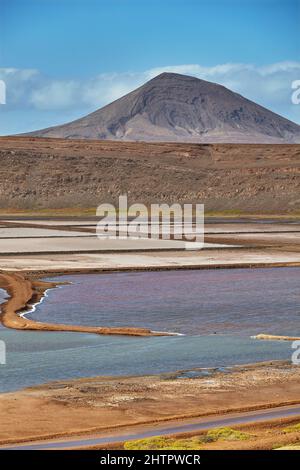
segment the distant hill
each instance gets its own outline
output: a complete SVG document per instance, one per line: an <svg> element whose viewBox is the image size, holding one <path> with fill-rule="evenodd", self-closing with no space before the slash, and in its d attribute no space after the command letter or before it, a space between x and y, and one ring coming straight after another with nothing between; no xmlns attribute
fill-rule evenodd
<svg viewBox="0 0 300 470"><path fill-rule="evenodd" d="M278 214L285 213L300 214L300 145L256 144L224 144L156 143L90 140L56 139L28 137L0 137L0 208L8 209L89 208L96 208L101 202L108 202L117 205L119 194L128 194L129 204L140 202L148 205L154 203L205 203L205 211L228 211L233 216L242 212L257 214L269 213Z"/></svg>
<svg viewBox="0 0 300 470"><path fill-rule="evenodd" d="M188 76L171 73L163 73L132 92L104 107L80 119L66 124L37 131L26 134L41 137L51 137L75 139L99 139L133 141L189 142L210 143L284 143L300 143L300 126L241 96L220 85Z"/></svg>

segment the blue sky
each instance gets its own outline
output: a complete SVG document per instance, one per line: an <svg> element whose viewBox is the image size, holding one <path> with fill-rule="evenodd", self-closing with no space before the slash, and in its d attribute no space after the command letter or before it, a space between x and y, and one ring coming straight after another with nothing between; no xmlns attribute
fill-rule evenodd
<svg viewBox="0 0 300 470"><path fill-rule="evenodd" d="M78 117L97 108L130 91L161 71L170 70L186 73L220 83L300 123L300 106L291 105L291 81L300 79L300 0L80 0L0 0L0 79L5 80L7 87L7 104L0 107L0 134L20 132L64 122Z"/></svg>

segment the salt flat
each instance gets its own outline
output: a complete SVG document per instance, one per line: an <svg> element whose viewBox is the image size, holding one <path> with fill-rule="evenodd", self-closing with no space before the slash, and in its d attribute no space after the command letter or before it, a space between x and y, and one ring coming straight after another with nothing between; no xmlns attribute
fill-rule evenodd
<svg viewBox="0 0 300 470"><path fill-rule="evenodd" d="M67 231L51 229L52 228L46 229L35 228L23 227L9 227L1 228L0 226L0 238L12 238L10 239L18 238L16 239L25 238L33 238L38 237L36 238L51 237L88 237L93 235L92 233L86 232Z"/></svg>
<svg viewBox="0 0 300 470"><path fill-rule="evenodd" d="M14 225L6 227L0 227L0 269L25 270L31 269L42 270L94 269L141 268L166 267L170 268L212 266L239 266L255 264L261 265L279 263L300 263L300 255L299 251L289 247L289 251L284 247L288 244L295 246L300 243L300 235L297 231L300 224L279 223L275 222L270 223L246 222L207 223L205 227L207 239L202 250L186 252L184 242L173 240L137 239L108 239L104 237L100 239L95 236L95 232L87 232L79 230L87 227L87 223L91 229L95 228L90 219L70 220L66 219L52 220L43 220L38 218L30 220L9 219ZM266 247L273 244L279 245L276 250ZM261 248L262 243L267 246Z"/></svg>
<svg viewBox="0 0 300 470"><path fill-rule="evenodd" d="M262 233L289 232L300 232L300 223L298 222L289 223L281 222L264 223L254 222L229 222L215 223L207 220L204 227L205 233L211 234L218 233L254 233L258 232ZM62 228L67 227L71 229L74 227L74 229L78 228L95 229L99 221L97 220L84 219L78 220L58 219L60 220L53 219L49 220L39 219L10 220L2 220L1 223L13 223L21 226L34 225L43 227L44 226L50 229L54 227L52 230L57 230L59 226ZM174 224L171 221L171 226L181 226L178 222ZM5 227L5 225L0 225L0 228Z"/></svg>
<svg viewBox="0 0 300 470"><path fill-rule="evenodd" d="M229 241L232 243L242 243L240 242L249 243L259 243L257 242L269 244L267 243L278 244L300 244L300 232L290 232L282 233L284 232L272 233L255 233L247 232L249 233L219 234L215 233L210 235L209 238L210 241L215 241L220 243Z"/></svg>
<svg viewBox="0 0 300 470"><path fill-rule="evenodd" d="M205 225L205 233L242 233L249 233L258 232L262 233L267 232L267 233L278 232L295 232L300 231L300 224L276 223L267 224L255 223L222 223L218 224L210 223Z"/></svg>
<svg viewBox="0 0 300 470"><path fill-rule="evenodd" d="M134 240L130 239L99 239L96 237L86 238L88 237L78 237L74 237L44 238L22 238L2 239L0 246L0 254L6 254L28 253L67 252L102 251L129 251L173 249L185 249L185 243L181 241L167 240L141 239ZM228 245L210 243L206 243L204 248L211 248L216 247L225 249Z"/></svg>
<svg viewBox="0 0 300 470"><path fill-rule="evenodd" d="M48 220L35 218L36 219L32 219L28 218L29 219L9 219L1 220L1 222L7 223L11 223L11 222L20 224L21 225L31 224L35 225L54 226L83 226L90 225L94 226L96 225L98 221L93 222L92 220L73 220L63 219L65 220L59 219L52 219Z"/></svg>
<svg viewBox="0 0 300 470"><path fill-rule="evenodd" d="M204 227L204 232L207 234L230 233L228 234L249 233L286 233L284 232L295 233L300 232L300 224L268 224L246 223L206 223ZM84 225L84 228L91 229L96 229L96 223L89 225ZM171 224L172 228L175 227L181 227L181 224Z"/></svg>
<svg viewBox="0 0 300 470"><path fill-rule="evenodd" d="M272 249L253 249L241 248L239 249L228 249L224 250L216 249L195 251L172 251L129 253L101 253L53 254L25 255L6 256L0 255L0 265L2 270L29 271L40 271L97 270L134 269L161 268L176 269L185 267L189 268L214 267L224 267L263 266L268 265L272 266L278 264L300 266L300 252L286 251L280 251Z"/></svg>

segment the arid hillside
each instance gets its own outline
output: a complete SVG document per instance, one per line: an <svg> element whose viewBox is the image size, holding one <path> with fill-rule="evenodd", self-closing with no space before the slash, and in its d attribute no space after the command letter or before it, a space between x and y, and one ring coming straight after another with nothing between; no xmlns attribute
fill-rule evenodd
<svg viewBox="0 0 300 470"><path fill-rule="evenodd" d="M102 202L116 202L119 195L127 192L130 203L142 202L147 204L161 202L203 202L208 211L237 211L257 213L291 213L300 212L300 145L252 144L207 144L145 143L51 139L27 137L2 137L0 141L0 208L16 208L25 209L79 207L95 207Z"/></svg>
<svg viewBox="0 0 300 470"><path fill-rule="evenodd" d="M300 126L228 89L223 86L193 77L172 73L162 73L139 88L108 105L82 118L66 124L28 133L32 136L78 139L94 139L128 141L165 142L224 143L300 143Z"/></svg>

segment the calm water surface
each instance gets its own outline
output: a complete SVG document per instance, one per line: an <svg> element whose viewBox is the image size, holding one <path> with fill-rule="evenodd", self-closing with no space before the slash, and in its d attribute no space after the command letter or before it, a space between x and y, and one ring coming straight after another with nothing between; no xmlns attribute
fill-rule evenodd
<svg viewBox="0 0 300 470"><path fill-rule="evenodd" d="M171 271L82 275L54 278L59 281L71 280L73 284L49 291L47 300L37 307L34 313L26 316L40 321L72 324L110 326L129 326L148 327L157 331L170 331L189 335L230 334L249 336L263 332L291 335L300 334L300 268L272 268L270 269L238 269Z"/></svg>
<svg viewBox="0 0 300 470"><path fill-rule="evenodd" d="M0 327L0 338L7 343L7 364L0 367L0 391L7 391L54 380L97 375L118 375L159 373L203 367L221 367L274 359L289 359L292 351L290 342L255 341L249 336L261 332L300 335L300 295L299 290L300 268L264 269L200 270L165 272L124 273L66 276L55 279L71 281L72 284L48 291L48 296L28 317L43 321L90 325L133 326L146 326L155 330L172 331L184 334L185 336L137 338L58 332L30 332L10 330ZM0 290L0 303L6 294Z"/></svg>

